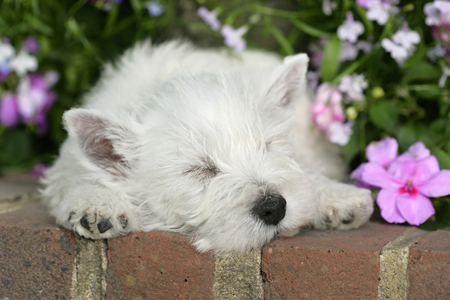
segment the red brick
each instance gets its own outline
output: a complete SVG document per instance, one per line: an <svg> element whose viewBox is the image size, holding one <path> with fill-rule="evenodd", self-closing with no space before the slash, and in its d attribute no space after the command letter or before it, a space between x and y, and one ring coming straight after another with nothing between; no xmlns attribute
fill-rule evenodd
<svg viewBox="0 0 450 300"><path fill-rule="evenodd" d="M450 299L450 231L445 231L440 230L429 233L412 246L410 252L410 261L408 265L408 299L431 299L435 300L442 299Z"/></svg>
<svg viewBox="0 0 450 300"><path fill-rule="evenodd" d="M61 229L55 225L55 220L49 216L45 209L37 204L5 214L0 215L0 299L7 297L12 300L17 299L70 299L70 291L72 283L72 276L75 238L72 233Z"/></svg>
<svg viewBox="0 0 450 300"><path fill-rule="evenodd" d="M263 249L262 268L265 284L265 299L377 299L379 271L379 255L384 245L397 237L404 231L406 227L371 222L356 230L344 231L306 231L295 237L278 239L268 243Z"/></svg>
<svg viewBox="0 0 450 300"><path fill-rule="evenodd" d="M175 234L156 231L144 233L138 233L123 237L108 240L108 286L107 291L108 299L213 299L215 260L210 254L200 254L191 245L189 237Z"/></svg>

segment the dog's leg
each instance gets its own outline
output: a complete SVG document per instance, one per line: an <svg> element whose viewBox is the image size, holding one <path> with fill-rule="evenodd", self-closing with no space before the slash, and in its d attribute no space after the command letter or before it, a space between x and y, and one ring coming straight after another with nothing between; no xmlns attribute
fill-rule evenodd
<svg viewBox="0 0 450 300"><path fill-rule="evenodd" d="M371 196L371 192L367 189L363 189L347 184L340 183L330 179L314 171L310 171L308 175L313 183L317 194L316 198L317 204L317 212L312 224L315 229L348 229L357 228L366 222L373 212L373 200Z"/></svg>

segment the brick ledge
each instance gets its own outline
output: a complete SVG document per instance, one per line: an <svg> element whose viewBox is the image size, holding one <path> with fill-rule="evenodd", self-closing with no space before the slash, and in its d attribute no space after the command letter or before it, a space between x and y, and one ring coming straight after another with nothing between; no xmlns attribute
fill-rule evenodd
<svg viewBox="0 0 450 300"><path fill-rule="evenodd" d="M86 295L93 299L332 299L450 299L450 231L421 232L413 227L401 226L370 222L359 229L350 231L305 231L292 238L281 238L270 242L261 249L242 255L230 255L215 257L210 254L198 254L190 244L190 237L158 231L134 234L104 241L94 241L86 240L56 226L54 221L38 203L21 199L18 195L30 191L27 184L27 190L17 190L16 195L0 198L0 207L7 202L15 208L0 214L0 299L86 299ZM6 182L0 179L0 187Z"/></svg>

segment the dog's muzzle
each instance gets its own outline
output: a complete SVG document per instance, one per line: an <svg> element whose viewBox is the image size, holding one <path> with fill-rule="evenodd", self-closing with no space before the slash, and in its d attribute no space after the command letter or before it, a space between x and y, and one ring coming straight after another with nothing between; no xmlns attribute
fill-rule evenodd
<svg viewBox="0 0 450 300"><path fill-rule="evenodd" d="M286 201L280 194L276 193L270 193L265 195L256 202L252 210L253 213L267 225L277 225L284 217L286 213Z"/></svg>

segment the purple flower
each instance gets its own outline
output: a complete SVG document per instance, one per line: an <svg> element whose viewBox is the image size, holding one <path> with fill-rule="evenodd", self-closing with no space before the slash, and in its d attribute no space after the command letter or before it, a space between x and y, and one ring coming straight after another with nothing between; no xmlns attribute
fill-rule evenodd
<svg viewBox="0 0 450 300"><path fill-rule="evenodd" d="M29 171L30 176L35 177L39 177L43 176L46 170L47 170L49 166L45 164L41 163L37 163L37 164L33 166L33 168Z"/></svg>
<svg viewBox="0 0 450 300"><path fill-rule="evenodd" d="M221 25L220 21L217 19L218 13L216 10L210 11L205 7L203 6L201 6L197 11L198 16L200 16L204 22L210 26L213 30L218 30Z"/></svg>
<svg viewBox="0 0 450 300"><path fill-rule="evenodd" d="M222 28L221 33L224 36L225 40L225 45L237 51L243 51L246 47L246 42L243 38L243 36L247 31L247 27L243 26L238 29L234 29L232 26L228 25L224 25Z"/></svg>
<svg viewBox="0 0 450 300"><path fill-rule="evenodd" d="M0 63L0 81L4 81L9 75L11 70L10 66L10 62L9 61L5 61L2 63Z"/></svg>
<svg viewBox="0 0 450 300"><path fill-rule="evenodd" d="M164 6L161 5L158 0L154 0L145 3L150 16L157 17L163 14L165 10Z"/></svg>
<svg viewBox="0 0 450 300"><path fill-rule="evenodd" d="M419 225L426 221L429 217L435 213L432 203L427 197L438 197L450 194L450 170L440 170L437 160L434 156L429 156L419 160L412 159L403 161L399 160L394 161L387 170L380 165L375 163L367 163L364 168L362 175L363 181L374 186L381 188L377 198L377 202L381 209L381 215L387 222L394 223L402 223L406 221L413 225Z"/></svg>
<svg viewBox="0 0 450 300"><path fill-rule="evenodd" d="M36 37L32 36L29 36L23 41L22 46L24 48L30 53L33 54L38 53L40 50L40 46L38 41Z"/></svg>
<svg viewBox="0 0 450 300"><path fill-rule="evenodd" d="M18 101L18 111L23 121L28 124L29 123L36 122L42 134L47 131L46 115L56 99L56 93L49 91L52 86L55 82L55 74L51 73L50 76L44 76L37 74L32 74L23 78L19 83L17 99ZM50 80L46 79L50 77Z"/></svg>
<svg viewBox="0 0 450 300"><path fill-rule="evenodd" d="M357 0L356 3L360 6L364 8L367 8L367 3L371 0Z"/></svg>
<svg viewBox="0 0 450 300"><path fill-rule="evenodd" d="M350 12L347 13L347 17L346 19L342 25L338 27L337 32L338 37L342 41L346 41L346 40L354 44L357 40L359 35L360 35L364 32L364 28L361 22L357 21L354 21L353 14Z"/></svg>
<svg viewBox="0 0 450 300"><path fill-rule="evenodd" d="M15 95L9 94L5 94L2 98L0 104L0 122L3 126L7 127L11 127L16 126L19 120L19 114L18 109L17 98Z"/></svg>

